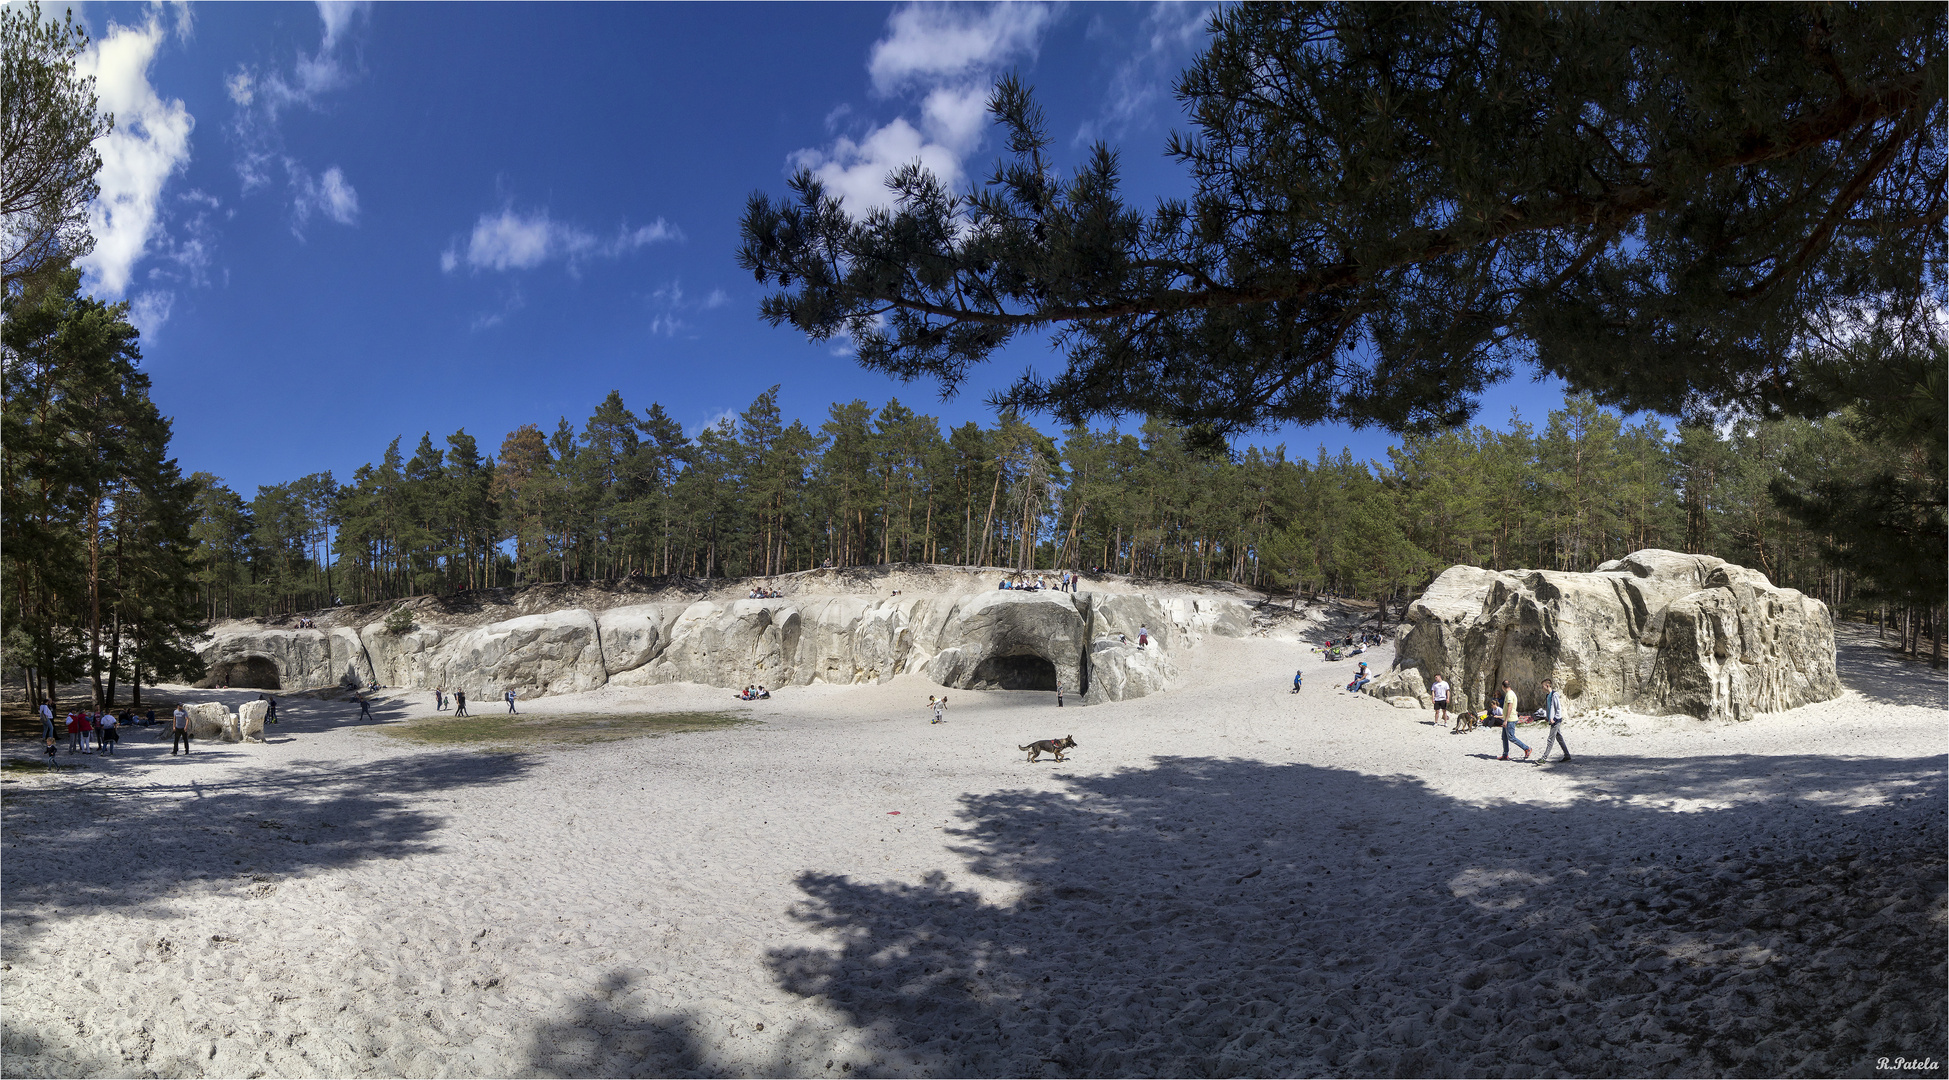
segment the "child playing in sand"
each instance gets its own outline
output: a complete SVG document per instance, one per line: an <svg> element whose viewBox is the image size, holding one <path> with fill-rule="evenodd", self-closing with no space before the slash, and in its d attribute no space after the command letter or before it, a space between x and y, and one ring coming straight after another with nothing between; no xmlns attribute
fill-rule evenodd
<svg viewBox="0 0 1949 1080"><path fill-rule="evenodd" d="M931 712L930 724L944 723L944 712L948 700L944 694L938 698L930 695L928 706Z"/></svg>

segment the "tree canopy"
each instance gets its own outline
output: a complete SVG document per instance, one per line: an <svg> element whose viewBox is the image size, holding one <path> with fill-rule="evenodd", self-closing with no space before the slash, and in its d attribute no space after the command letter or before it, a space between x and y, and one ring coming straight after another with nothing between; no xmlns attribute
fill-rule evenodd
<svg viewBox="0 0 1949 1080"><path fill-rule="evenodd" d="M1025 373L997 403L1049 411L1069 424L1097 416L1152 415L1221 432L1327 420L1424 432L1465 422L1485 388L1526 363L1605 403L1672 414L1732 407L1751 416L1808 415L1832 405L1831 383L1804 369L1809 320L1848 310L1877 321L1923 318L1943 286L1945 9L1939 4L1358 4L1231 5L1212 17L1208 47L1176 83L1193 130L1172 137L1166 150L1189 170L1196 194L1142 211L1120 194L1118 153L1099 143L1071 176L1057 168L1040 109L1019 79L1003 78L989 102L1009 151L983 185L955 193L917 163L888 178L896 203L856 217L807 170L797 173L785 198L753 194L743 221L740 265L780 290L763 301L762 316L820 339L850 337L861 364L905 378L934 377L947 393L1018 334L1049 331L1067 363L1055 374Z"/></svg>
<svg viewBox="0 0 1949 1080"><path fill-rule="evenodd" d="M99 190L95 179L101 163L92 143L112 129L112 117L98 112L92 77L79 77L74 62L89 43L85 31L73 23L71 10L60 23L43 21L38 2L0 8L0 162L0 256L6 293L15 292L27 277L63 267L94 248L88 225L88 206Z"/></svg>

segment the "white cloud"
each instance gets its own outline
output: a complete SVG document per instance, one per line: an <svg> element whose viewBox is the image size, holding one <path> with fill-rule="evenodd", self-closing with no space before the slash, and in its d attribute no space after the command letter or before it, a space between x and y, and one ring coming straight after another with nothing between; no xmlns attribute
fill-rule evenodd
<svg viewBox="0 0 1949 1080"><path fill-rule="evenodd" d="M1021 53L1035 54L1042 35L1057 13L1052 6L1038 3L1003 3L979 6L912 3L895 11L889 20L889 34L874 44L868 67L876 90L887 95L917 82L922 85L978 77Z"/></svg>
<svg viewBox="0 0 1949 1080"><path fill-rule="evenodd" d="M111 23L107 35L93 44L77 61L78 74L96 79L96 93L101 107L115 116L115 130L95 143L103 164L97 176L101 192L90 210L90 229L97 241L93 253L79 261L97 292L117 298L127 290L134 268L157 233L162 190L170 176L185 166L190 156L189 138L195 122L181 100L162 101L148 80L148 69L167 33L153 8L148 22L137 28Z"/></svg>
<svg viewBox="0 0 1949 1080"><path fill-rule="evenodd" d="M300 228L315 211L340 224L351 225L356 222L359 208L356 190L345 179L339 166L331 166L321 176L314 178L307 174L292 159L286 159L286 165L292 171L294 188L293 207L296 223Z"/></svg>
<svg viewBox="0 0 1949 1080"><path fill-rule="evenodd" d="M483 213L477 221L463 249L456 246L442 252L440 262L443 272L451 273L464 262L469 269L501 271L531 269L550 261L563 260L574 273L583 261L594 258L617 258L649 244L682 239L682 232L660 218L648 225L633 229L622 225L612 237L604 238L572 224L555 221L546 209L526 214L507 207L497 213Z"/></svg>
<svg viewBox="0 0 1949 1080"><path fill-rule="evenodd" d="M287 71L241 66L224 79L225 91L237 110L231 128L237 147L235 167L245 194L270 185L283 174L293 212L294 227L299 230L315 212L347 226L357 221L357 194L336 165L318 176L285 150L280 125L281 116L290 107L321 109L325 95L352 80L342 54L353 23L369 14L369 3L322 0L316 5L321 23L321 45L315 54L298 53Z"/></svg>
<svg viewBox="0 0 1949 1080"><path fill-rule="evenodd" d="M723 289L713 289L706 299L703 306L707 309L716 309L726 305L731 301L728 295Z"/></svg>
<svg viewBox="0 0 1949 1080"><path fill-rule="evenodd" d="M724 408L712 414L696 425L685 432L688 437L694 439L707 429L718 428L723 425L729 424L735 427L739 417L738 410L731 408Z"/></svg>
<svg viewBox="0 0 1949 1080"><path fill-rule="evenodd" d="M890 172L918 160L952 189L962 181L961 155L952 148L926 139L906 118L897 118L887 125L875 129L859 142L841 136L829 148L800 150L792 156L793 165L811 170L832 193L843 198L846 208L857 217L874 208L891 205L894 197L884 184Z"/></svg>
<svg viewBox="0 0 1949 1080"><path fill-rule="evenodd" d="M1143 24L1143 37L1140 47L1119 65L1110 82L1100 117L1081 125L1076 142L1083 144L1122 135L1131 125L1150 115L1159 104L1169 99L1176 74L1203 40L1203 32L1213 9L1210 5L1166 0L1153 5Z"/></svg>
<svg viewBox="0 0 1949 1080"><path fill-rule="evenodd" d="M856 137L841 134L827 147L802 149L789 156L792 167L812 170L855 216L893 203L885 182L889 172L917 161L954 189L965 182L964 158L978 148L990 122L985 105L998 67L1022 55L1033 55L1058 10L1049 4L1021 3L978 7L913 3L896 10L889 19L887 32L873 47L868 67L874 91L880 95L908 94L915 111L913 117L899 116ZM851 114L843 104L826 115L829 130Z"/></svg>
<svg viewBox="0 0 1949 1080"><path fill-rule="evenodd" d="M194 15L189 0L168 0L167 4L159 5L173 15L174 33L179 42L187 42L193 37Z"/></svg>
<svg viewBox="0 0 1949 1080"><path fill-rule="evenodd" d="M128 318L130 323L138 330L143 339L152 341L156 333L168 319L173 308L175 294L170 291L153 290L140 293L131 302Z"/></svg>
<svg viewBox="0 0 1949 1080"><path fill-rule="evenodd" d="M370 4L364 0L317 0L317 6L324 28L322 51L330 52L342 37L355 17L364 17L369 13Z"/></svg>
<svg viewBox="0 0 1949 1080"><path fill-rule="evenodd" d="M503 291L499 310L482 312L476 315L470 324L469 331L478 332L489 329L504 323L506 319L525 306L525 297L518 284L512 284Z"/></svg>

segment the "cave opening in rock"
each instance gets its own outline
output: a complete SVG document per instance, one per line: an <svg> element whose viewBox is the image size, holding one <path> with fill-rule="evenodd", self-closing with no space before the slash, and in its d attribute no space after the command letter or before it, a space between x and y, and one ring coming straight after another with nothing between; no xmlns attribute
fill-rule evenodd
<svg viewBox="0 0 1949 1080"><path fill-rule="evenodd" d="M987 657L977 665L970 681L970 689L1032 690L1053 692L1058 688L1054 663L1044 657L1029 654Z"/></svg>
<svg viewBox="0 0 1949 1080"><path fill-rule="evenodd" d="M276 663L268 657L255 656L221 663L211 672L218 684L241 688L276 690L281 688L279 673Z"/></svg>

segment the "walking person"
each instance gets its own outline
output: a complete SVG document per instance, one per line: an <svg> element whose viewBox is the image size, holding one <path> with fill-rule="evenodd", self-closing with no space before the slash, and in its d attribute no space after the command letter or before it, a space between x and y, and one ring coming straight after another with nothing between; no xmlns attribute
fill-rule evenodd
<svg viewBox="0 0 1949 1080"><path fill-rule="evenodd" d="M1546 761L1553 746L1561 749L1561 762L1566 763L1571 761L1571 755L1561 733L1561 725L1565 715L1561 694L1554 689L1552 681L1546 679L1540 684L1545 694L1545 701L1541 711L1549 726L1549 734L1544 753L1539 757L1539 761Z"/></svg>
<svg viewBox="0 0 1949 1080"><path fill-rule="evenodd" d="M277 714L277 703L274 696L266 695L267 706L266 715L266 724L273 724L277 723L276 712Z"/></svg>
<svg viewBox="0 0 1949 1080"><path fill-rule="evenodd" d="M443 687L435 690L435 697L436 711L444 711L446 705Z"/></svg>
<svg viewBox="0 0 1949 1080"><path fill-rule="evenodd" d="M507 705L508 714L515 714L517 711L515 705L516 697L516 693L513 688L509 688L503 693L503 698Z"/></svg>
<svg viewBox="0 0 1949 1080"><path fill-rule="evenodd" d="M360 710L360 719L375 719L370 709L368 699L362 695L356 695Z"/></svg>
<svg viewBox="0 0 1949 1080"><path fill-rule="evenodd" d="M454 696L455 709L454 716L458 717L470 715L467 710L466 695L464 689L457 689Z"/></svg>
<svg viewBox="0 0 1949 1080"><path fill-rule="evenodd" d="M1509 760L1509 747L1512 742L1523 750L1523 760L1529 760L1532 750L1516 736L1516 727L1519 718L1517 696L1507 679L1502 684L1502 719L1501 732L1503 743L1503 751L1500 760Z"/></svg>
<svg viewBox="0 0 1949 1080"><path fill-rule="evenodd" d="M176 756L179 745L182 753L188 755L190 748L190 738L187 721L188 715L184 707L180 703L174 710L172 722L173 735L171 756Z"/></svg>
<svg viewBox="0 0 1949 1080"><path fill-rule="evenodd" d="M1429 688L1437 723L1451 722L1451 733L1458 733L1460 724L1451 720L1449 712L1450 685L1446 682L1444 673L1437 673L1433 683Z"/></svg>

